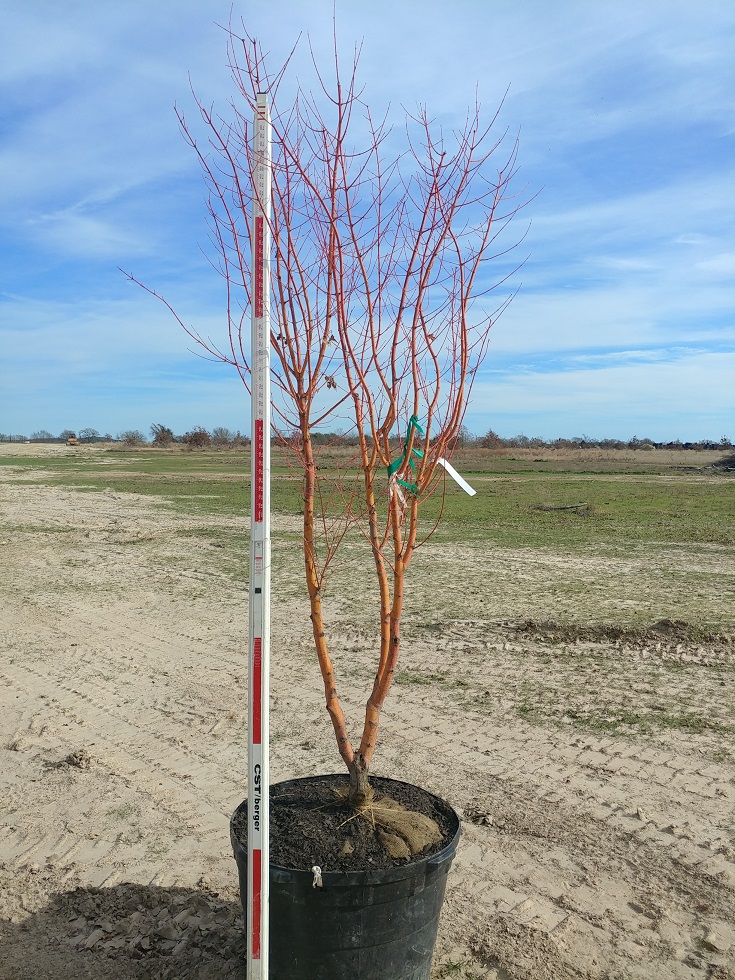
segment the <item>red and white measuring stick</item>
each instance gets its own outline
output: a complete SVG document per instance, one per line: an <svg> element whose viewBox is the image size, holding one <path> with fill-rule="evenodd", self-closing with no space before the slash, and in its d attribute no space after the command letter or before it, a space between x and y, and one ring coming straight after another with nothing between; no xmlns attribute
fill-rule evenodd
<svg viewBox="0 0 735 980"><path fill-rule="evenodd" d="M270 277L271 129L267 94L258 94L255 114L252 166L253 190L252 226L251 357L251 526L249 620L248 797L247 976L248 980L268 980L269 863L269 681L270 635Z"/></svg>

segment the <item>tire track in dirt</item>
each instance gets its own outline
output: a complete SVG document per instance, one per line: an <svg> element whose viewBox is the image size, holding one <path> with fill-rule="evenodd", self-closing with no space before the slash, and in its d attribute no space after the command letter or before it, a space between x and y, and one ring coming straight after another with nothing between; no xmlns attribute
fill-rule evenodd
<svg viewBox="0 0 735 980"><path fill-rule="evenodd" d="M65 605L64 615L41 604L25 602L21 610L8 603L0 613L0 632L9 636L14 622L23 622L21 633L31 643L5 671L4 682L12 687L9 699L20 713L10 741L26 742L24 756L38 765L84 745L100 765L134 791L134 801L120 805L154 810L163 818L185 826L200 852L223 858L229 815L245 793L245 709L247 702L244 658L233 668L230 657L214 654L212 641L195 636L196 628L149 629L131 624L131 609L93 613L81 602ZM143 880L169 880L167 869L145 866L145 848L115 837L90 842L88 827L79 835L57 835L52 827L59 805L56 801L36 808L27 834L6 833L0 849L16 867L46 859L64 868L71 863L84 869L85 881L110 884L123 874L120 857L125 854L124 875L134 875L137 860ZM284 696L291 704L300 693L293 688L293 673ZM40 738L43 731L62 732L64 739ZM78 642L83 636L94 636L94 644ZM125 703L127 690L135 693L135 700ZM233 678L242 685L233 692ZM57 653L48 659L43 650Z"/></svg>
<svg viewBox="0 0 735 980"><path fill-rule="evenodd" d="M56 834L54 818L64 811L63 800L37 807L26 833L6 830L3 854L20 865L44 856L63 867L71 862L83 867L88 881L99 883L134 873L137 862L144 881L172 877L167 866L152 867L145 857L170 822L179 835L197 839L197 847L218 855L226 838L229 812L242 797L244 761L234 736L226 746L216 732L210 740L203 737L223 722L196 699L196 690L182 691L175 685L166 697L169 672L195 671L196 659L207 664L207 677L229 668L223 656L217 657L209 645L142 629L134 630L136 643L130 643L129 609L119 616L91 613L89 606L79 601L64 604L64 615L39 603L5 604L0 613L1 635L16 637L16 652L4 671L4 683L13 685L11 697L19 717L10 743L42 771L36 782L48 777L42 770L49 759L83 746L118 784L122 781L120 812L128 817L143 813L140 823L147 841L111 837L99 842L88 839L95 832L85 820L78 834ZM193 647L188 664L181 664L181 652ZM94 811L95 793L81 803ZM39 737L45 732L59 732L61 737Z"/></svg>
<svg viewBox="0 0 735 980"><path fill-rule="evenodd" d="M715 827L732 812L733 769L626 739L582 737L519 723L490 724L480 716L458 715L450 693L437 688L420 698L404 688L394 692L384 711L379 767L381 774L413 781L453 801L464 813L463 840L450 881L447 911L442 921L439 952L447 960L467 946L468 931L478 961L507 970L507 976L556 979L562 977L694 978L703 967L725 971L735 955L735 933L731 925L735 908L735 842ZM359 719L362 704L354 697L343 698L348 718ZM280 667L274 664L274 689L287 681ZM436 719L433 724L419 724L427 715L427 700ZM303 698L301 712L308 713L314 700ZM292 688L291 697L298 702L302 692ZM516 973L526 957L527 967Z"/></svg>
<svg viewBox="0 0 735 980"><path fill-rule="evenodd" d="M734 962L735 838L719 829L732 815L735 796L732 766L713 764L697 753L677 752L627 738L596 738L515 722L491 723L480 714L459 713L451 692L435 684L424 695L402 686L385 705L379 757L381 773L419 783L465 809L464 837L449 885L448 914L442 925L440 951L446 958L462 949L469 929L478 959L508 971L507 976L536 977L695 977L703 967L724 972ZM349 717L354 718L361 705L352 699L344 700ZM411 649L411 666L423 660L420 643ZM527 970L515 973L527 952L536 949L537 956L526 955ZM420 724L430 711L434 724Z"/></svg>
<svg viewBox="0 0 735 980"><path fill-rule="evenodd" d="M710 790L709 779L732 791L732 773L720 766L711 776L696 774L686 786L671 783L676 771L652 760L650 749L624 743L616 749L613 740L580 739L511 724L472 735L474 719L417 727L415 719L425 716L425 706L402 694L389 706L383 737L392 763L390 773L406 777L407 760L413 780L451 799L464 810L464 836L449 887L450 916L442 932L443 950L460 947L469 928L474 952L484 964L509 970L508 976L555 979L559 977L695 977L703 965L724 969L735 961L735 932L731 926L735 909L735 841L715 832L697 813L702 803L716 799L722 817L730 804ZM647 789L655 776L668 791L668 803L685 827L675 827L664 810L654 819L634 803L647 798ZM612 786L604 766L615 758L639 759L639 776L624 787ZM446 692L434 691L436 704L446 706ZM686 756L668 755L675 765L687 765ZM516 972L526 949L527 970ZM700 759L694 765L706 772L708 767Z"/></svg>
<svg viewBox="0 0 735 980"><path fill-rule="evenodd" d="M237 799L242 787L215 759L196 759L166 742L165 750L150 732L105 709L84 693L66 686L48 674L10 666L4 679L21 712L33 711L36 719L35 694L39 687L56 689L56 697L48 700L40 718L57 731L67 718L74 726L73 732L51 741L39 739L24 751L24 767L36 765L36 781L43 782L45 766L60 766L56 758L70 749L78 752L81 743L95 768L104 770L99 781L112 779L118 788L110 802L124 811L126 807L145 808L153 813L153 826L146 829L154 835L157 823L164 832L167 821L187 830L204 850L218 850L226 837L230 806L226 798ZM42 857L63 866L73 859L96 881L110 883L120 870L117 858L121 843L127 845L128 859L135 856L134 840L105 839L92 845L84 836L66 835L63 847L55 835L59 816L65 812L63 795L70 787L60 786L60 798L35 807L26 833L14 833L12 847L6 842L2 856L19 866ZM86 772L76 779L74 806L96 811L96 779L85 795ZM161 865L147 880L153 880L166 869ZM129 874L135 862L125 861L125 872ZM83 834L89 834L89 821L83 821ZM103 834L110 822L99 820ZM79 795L86 796L87 807L80 802Z"/></svg>
<svg viewBox="0 0 735 980"><path fill-rule="evenodd" d="M412 779L450 798L464 812L463 839L450 881L447 910L442 927L442 951L461 948L470 934L472 948L486 966L501 966L512 977L545 978L588 976L641 977L695 977L703 964L723 967L733 963L735 936L732 925L735 902L735 864L709 848L664 832L661 827L585 796L573 797L549 780L534 781L508 767L502 776L493 775L480 753L457 755L436 745L428 753L421 739L408 738L392 756L402 770L410 758ZM538 952L525 972L518 972L519 950ZM402 740L396 730L385 733L386 741ZM501 742L495 749L500 758L509 746ZM437 770L446 774L438 781Z"/></svg>

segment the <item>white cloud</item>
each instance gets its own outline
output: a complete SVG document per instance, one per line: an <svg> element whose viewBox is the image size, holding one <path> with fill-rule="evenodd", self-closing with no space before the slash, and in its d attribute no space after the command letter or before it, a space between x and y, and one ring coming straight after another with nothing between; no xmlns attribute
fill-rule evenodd
<svg viewBox="0 0 735 980"><path fill-rule="evenodd" d="M518 432L550 438L562 434L570 435L584 431L604 438L636 434L653 438L718 438L724 434L732 434L735 415L735 352L724 353L688 352L669 361L625 364L592 370L533 372L478 381L473 389L472 414L476 431L491 427L508 434Z"/></svg>
<svg viewBox="0 0 735 980"><path fill-rule="evenodd" d="M136 233L130 233L108 221L102 220L70 210L53 215L46 215L30 220L27 224L33 227L34 236L42 242L46 248L72 255L93 257L97 260L107 258L114 259L123 254L129 255L136 252L146 251Z"/></svg>
<svg viewBox="0 0 735 980"><path fill-rule="evenodd" d="M620 258L600 256L596 258L591 258L587 260L591 265L623 272L647 272L661 267L658 264L650 259L632 257Z"/></svg>
<svg viewBox="0 0 735 980"><path fill-rule="evenodd" d="M127 298L79 303L37 302L6 296L0 308L0 348L5 352L0 364L0 428L16 432L90 425L113 434L124 428L146 428L161 415L180 432L195 424L212 425L222 424L245 431L247 412L243 387L233 369L203 360L195 343L184 333L164 307L132 286ZM194 320L201 332L221 336L222 317L206 313L191 298L182 300L182 314L186 323Z"/></svg>
<svg viewBox="0 0 735 980"><path fill-rule="evenodd" d="M724 326L711 321L712 315L729 311L732 301L729 289L713 289L703 295L685 280L678 285L666 279L650 288L629 284L610 284L582 290L571 289L565 293L553 288L530 293L522 291L492 329L490 350L503 354L603 348L641 348L691 342L726 342L735 340L735 321Z"/></svg>
<svg viewBox="0 0 735 980"><path fill-rule="evenodd" d="M165 368L168 361L177 363L189 357L188 347L192 344L164 307L142 293L131 298L80 302L29 301L19 297L7 297L0 307L0 335L6 355L2 363L6 375L4 388L17 385L19 389L31 379L24 380L25 372L31 365L35 365L32 381L37 385L45 385L52 378L66 374L81 378L86 373L109 373L112 378L121 369L134 378L136 371ZM203 330L218 327L217 319L198 312L197 320Z"/></svg>
<svg viewBox="0 0 735 980"><path fill-rule="evenodd" d="M735 280L735 252L717 254L711 258L695 263L695 268L713 277L729 279L731 283Z"/></svg>
<svg viewBox="0 0 735 980"><path fill-rule="evenodd" d="M684 233L673 239L673 244L694 245L708 245L711 241L710 236L694 233Z"/></svg>
<svg viewBox="0 0 735 980"><path fill-rule="evenodd" d="M568 354L564 359L565 364L585 366L623 365L636 362L647 363L668 362L676 358L680 358L685 354L697 354L702 352L695 349L678 347L670 349L620 350L615 350L598 353Z"/></svg>

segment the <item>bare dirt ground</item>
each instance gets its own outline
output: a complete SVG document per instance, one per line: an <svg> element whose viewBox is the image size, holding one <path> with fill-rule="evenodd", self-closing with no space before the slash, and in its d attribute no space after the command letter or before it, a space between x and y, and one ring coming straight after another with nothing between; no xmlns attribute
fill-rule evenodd
<svg viewBox="0 0 735 980"><path fill-rule="evenodd" d="M726 633L697 643L678 632L676 622L638 633L573 632L526 624L555 619L559 611L546 589L586 559L491 548L475 542L427 552L420 569L425 593L407 615L403 670L386 706L377 772L416 783L449 799L463 816L463 838L450 876L433 977L532 980L735 977L735 769L732 641ZM0 724L0 972L2 980L243 978L239 900L228 836L229 815L245 794L247 597L244 585L222 571L218 541L206 535L219 519L181 517L147 497L59 488L16 483L20 471L8 470L0 487L0 681L4 698ZM272 708L272 780L339 770L304 619L297 544L278 544L279 523L274 528ZM369 611L356 598L342 600L332 615L337 662L350 692L344 703L356 729L372 668ZM617 587L620 601L646 604L647 557L632 550L612 564L589 558L590 599L577 602L600 603ZM735 572L732 549L710 546L691 559L707 571L715 607ZM663 549L657 560L682 570L690 559L681 549ZM685 579L669 598L672 620L688 598ZM662 721L644 730L635 720L659 711ZM436 615L438 586L442 585L445 607Z"/></svg>

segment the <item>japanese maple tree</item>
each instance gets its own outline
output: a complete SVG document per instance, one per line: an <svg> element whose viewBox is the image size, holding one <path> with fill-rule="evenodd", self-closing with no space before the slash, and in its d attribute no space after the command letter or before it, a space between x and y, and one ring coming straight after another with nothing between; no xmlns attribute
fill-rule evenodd
<svg viewBox="0 0 735 980"><path fill-rule="evenodd" d="M497 262L518 244L499 237L523 205L510 188L517 169L517 140L495 135L498 113L484 123L478 103L468 110L459 128L445 134L423 106L406 115L403 137L371 112L358 85L358 52L344 73L336 53L328 78L313 58L316 95L301 86L281 97L291 60L272 72L258 42L229 30L226 36L235 95L224 117L197 99L199 118L194 126L179 112L180 127L198 156L208 187L211 238L227 295L228 342L222 346L181 324L210 355L234 366L249 388L252 175L253 153L251 125L257 92L269 92L273 130L272 183L272 379L275 432L303 475L303 558L314 643L338 749L349 771L351 801L358 806L370 798L368 774L377 744L381 713L401 652L401 620L412 555L436 524L422 524L422 502L445 486L441 460L450 457L458 438L476 374L487 353L490 327L513 297L507 290L492 298L512 272L507 261ZM324 582L346 534L362 533L380 605L376 627L376 669L359 738L353 736L343 711L324 612ZM356 452L339 468L318 466L322 448L314 433L346 427ZM493 277L493 261L504 270Z"/></svg>

